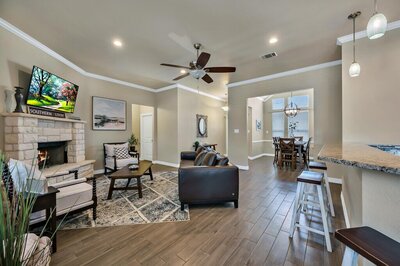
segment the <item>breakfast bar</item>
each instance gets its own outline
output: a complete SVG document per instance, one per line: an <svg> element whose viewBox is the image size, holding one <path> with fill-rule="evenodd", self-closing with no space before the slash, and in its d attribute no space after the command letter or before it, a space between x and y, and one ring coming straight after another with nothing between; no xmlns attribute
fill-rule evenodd
<svg viewBox="0 0 400 266"><path fill-rule="evenodd" d="M399 242L400 239L400 145L374 145L347 143L341 144L328 144L323 147L318 155L318 159L330 163L337 164L340 168L340 172L342 175L342 191L341 198L347 226L354 227L365 225L376 229Z"/></svg>

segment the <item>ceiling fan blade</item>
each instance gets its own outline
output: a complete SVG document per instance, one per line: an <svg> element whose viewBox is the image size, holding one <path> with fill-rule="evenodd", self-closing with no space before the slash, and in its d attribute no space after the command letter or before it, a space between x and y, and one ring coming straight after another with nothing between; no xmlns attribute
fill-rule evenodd
<svg viewBox="0 0 400 266"><path fill-rule="evenodd" d="M202 78L205 82L210 83L214 82L213 81L213 79L207 74L202 77Z"/></svg>
<svg viewBox="0 0 400 266"><path fill-rule="evenodd" d="M196 63L198 67L202 68L206 65L209 60L210 56L210 54L203 52L202 52L197 59Z"/></svg>
<svg viewBox="0 0 400 266"><path fill-rule="evenodd" d="M208 67L203 69L205 70L205 71L209 73L225 73L234 72L236 71L236 67Z"/></svg>
<svg viewBox="0 0 400 266"><path fill-rule="evenodd" d="M177 65L171 64L167 64L163 63L160 65L165 66L179 68L187 69L191 69L191 68L184 66Z"/></svg>
<svg viewBox="0 0 400 266"><path fill-rule="evenodd" d="M179 80L186 77L190 75L190 73L186 73L173 79L173 81Z"/></svg>

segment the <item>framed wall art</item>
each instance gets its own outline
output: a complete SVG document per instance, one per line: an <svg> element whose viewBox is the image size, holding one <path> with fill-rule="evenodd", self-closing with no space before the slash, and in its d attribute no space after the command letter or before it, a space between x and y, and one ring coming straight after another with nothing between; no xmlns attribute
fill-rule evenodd
<svg viewBox="0 0 400 266"><path fill-rule="evenodd" d="M120 130L127 130L126 119L126 101L93 96L92 99L92 113L93 117L92 122L92 126L93 130L115 131Z"/></svg>

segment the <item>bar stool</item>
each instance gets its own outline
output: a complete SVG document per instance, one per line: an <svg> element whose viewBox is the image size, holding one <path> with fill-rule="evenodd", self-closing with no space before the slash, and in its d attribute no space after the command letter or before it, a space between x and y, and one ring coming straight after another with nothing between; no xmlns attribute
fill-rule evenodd
<svg viewBox="0 0 400 266"><path fill-rule="evenodd" d="M377 265L400 265L400 243L394 240L374 229L366 226L356 228L340 229L335 232L335 238L346 245L345 251L342 262L342 266L357 266L358 254Z"/></svg>
<svg viewBox="0 0 400 266"><path fill-rule="evenodd" d="M332 217L335 217L335 213L332 199L330 187L329 182L329 178L327 174L327 167L325 162L319 162L311 161L313 162L309 162L308 168L310 169L323 171L324 174L323 181L326 191L328 201L329 205L330 212Z"/></svg>
<svg viewBox="0 0 400 266"><path fill-rule="evenodd" d="M331 224L330 216L326 209L327 204L325 200L325 191L323 188L323 173L311 171L303 171L299 177L298 175L297 182L298 182L297 187L296 196L294 204L290 229L290 233L289 237L292 238L296 227L302 228L307 230L324 236L325 238L326 246L328 251L332 252L331 242L329 233L332 227ZM300 224L300 212L308 216L312 216L317 217L322 219L323 227L323 231L311 227L304 224ZM316 187L317 193L318 201L310 200L305 189L305 184L309 187ZM307 211L309 210L304 210L304 206L310 206L315 207L320 209L321 213L321 217Z"/></svg>

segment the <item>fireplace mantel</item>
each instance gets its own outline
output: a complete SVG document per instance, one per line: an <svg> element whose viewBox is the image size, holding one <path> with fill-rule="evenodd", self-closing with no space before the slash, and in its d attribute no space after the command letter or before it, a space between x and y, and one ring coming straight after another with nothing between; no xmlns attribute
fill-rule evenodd
<svg viewBox="0 0 400 266"><path fill-rule="evenodd" d="M43 120L47 120L58 121L76 123L81 123L85 124L87 123L86 121L78 120L63 118L50 117L37 115L30 114L24 113L0 113L1 116L6 117L22 117L33 118Z"/></svg>

